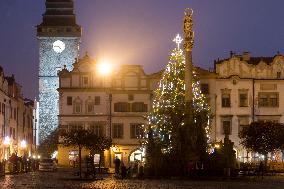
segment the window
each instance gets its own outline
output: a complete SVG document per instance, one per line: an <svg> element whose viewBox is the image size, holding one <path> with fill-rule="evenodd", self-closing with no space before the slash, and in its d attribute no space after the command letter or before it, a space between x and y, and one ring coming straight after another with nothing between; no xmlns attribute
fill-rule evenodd
<svg viewBox="0 0 284 189"><path fill-rule="evenodd" d="M98 136L104 136L104 125L100 123L98 123L94 125L94 133Z"/></svg>
<svg viewBox="0 0 284 189"><path fill-rule="evenodd" d="M226 134L231 135L232 133L231 125L231 121L229 120L222 120L223 134L225 135Z"/></svg>
<svg viewBox="0 0 284 189"><path fill-rule="evenodd" d="M72 105L72 101L73 101L71 96L67 96L67 105Z"/></svg>
<svg viewBox="0 0 284 189"><path fill-rule="evenodd" d="M100 105L100 96L95 96L95 105Z"/></svg>
<svg viewBox="0 0 284 189"><path fill-rule="evenodd" d="M277 72L277 79L281 78L281 72Z"/></svg>
<svg viewBox="0 0 284 189"><path fill-rule="evenodd" d="M142 124L135 123L131 123L130 126L130 138L142 138L144 135L143 129L142 128Z"/></svg>
<svg viewBox="0 0 284 189"><path fill-rule="evenodd" d="M123 138L123 124L121 123L114 123L113 125L112 134L113 138Z"/></svg>
<svg viewBox="0 0 284 189"><path fill-rule="evenodd" d="M277 92L262 92L258 93L258 99L259 101L258 106L261 107L278 107L279 105L279 93Z"/></svg>
<svg viewBox="0 0 284 189"><path fill-rule="evenodd" d="M85 76L83 78L83 85L85 86L89 84L89 78Z"/></svg>
<svg viewBox="0 0 284 189"><path fill-rule="evenodd" d="M239 120L239 132L241 132L244 128L248 127L249 123L249 117L242 116L238 118Z"/></svg>
<svg viewBox="0 0 284 189"><path fill-rule="evenodd" d="M248 105L248 90L239 90L239 106L242 107L247 107Z"/></svg>
<svg viewBox="0 0 284 189"><path fill-rule="evenodd" d="M68 126L69 131L72 130L79 130L84 128L84 123L82 122L71 122L73 123L69 123Z"/></svg>
<svg viewBox="0 0 284 189"><path fill-rule="evenodd" d="M228 94L222 94L222 107L230 107L230 94L226 93Z"/></svg>
<svg viewBox="0 0 284 189"><path fill-rule="evenodd" d="M128 100L131 101L135 100L134 99L134 95L133 94L129 94L128 96Z"/></svg>
<svg viewBox="0 0 284 189"><path fill-rule="evenodd" d="M147 112L147 104L145 104L142 102L135 102L133 103L132 104L132 112Z"/></svg>
<svg viewBox="0 0 284 189"><path fill-rule="evenodd" d="M124 102L117 102L119 103L115 103L114 106L114 111L117 112L130 112L130 103Z"/></svg>
<svg viewBox="0 0 284 189"><path fill-rule="evenodd" d="M201 84L201 92L204 94L209 94L209 84L205 83L207 84L203 83L205 84Z"/></svg>

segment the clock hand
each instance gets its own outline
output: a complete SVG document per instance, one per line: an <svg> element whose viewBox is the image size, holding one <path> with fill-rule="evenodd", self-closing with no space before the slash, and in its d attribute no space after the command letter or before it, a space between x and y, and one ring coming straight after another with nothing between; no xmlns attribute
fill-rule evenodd
<svg viewBox="0 0 284 189"><path fill-rule="evenodd" d="M58 45L57 45L53 47L58 47L60 49L62 48Z"/></svg>

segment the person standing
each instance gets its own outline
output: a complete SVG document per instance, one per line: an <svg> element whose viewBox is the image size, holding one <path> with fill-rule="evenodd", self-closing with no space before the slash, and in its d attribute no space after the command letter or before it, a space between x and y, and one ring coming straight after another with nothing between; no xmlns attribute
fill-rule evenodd
<svg viewBox="0 0 284 189"><path fill-rule="evenodd" d="M115 167L115 174L119 174L119 170L121 162L119 158L117 157L116 156L114 161Z"/></svg>

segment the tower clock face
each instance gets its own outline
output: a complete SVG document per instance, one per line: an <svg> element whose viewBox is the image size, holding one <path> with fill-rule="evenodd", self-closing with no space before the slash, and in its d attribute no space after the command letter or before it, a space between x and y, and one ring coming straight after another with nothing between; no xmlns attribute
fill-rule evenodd
<svg viewBox="0 0 284 189"><path fill-rule="evenodd" d="M58 40L54 42L53 45L53 49L56 53L60 53L64 51L65 49L65 43L60 40Z"/></svg>

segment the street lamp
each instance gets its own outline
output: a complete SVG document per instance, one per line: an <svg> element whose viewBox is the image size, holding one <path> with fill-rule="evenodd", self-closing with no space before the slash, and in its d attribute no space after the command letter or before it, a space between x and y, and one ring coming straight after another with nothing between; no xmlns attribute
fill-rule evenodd
<svg viewBox="0 0 284 189"><path fill-rule="evenodd" d="M106 76L110 74L112 70L112 67L110 63L108 63L110 62L106 60L102 60L102 62L101 60L97 66L97 69L100 75L105 76Z"/></svg>
<svg viewBox="0 0 284 189"><path fill-rule="evenodd" d="M27 147L27 144L25 140L22 140L20 144L21 148L23 148L23 149Z"/></svg>
<svg viewBox="0 0 284 189"><path fill-rule="evenodd" d="M104 89L106 87L105 78L107 76L111 75L112 67L108 60L103 60L98 62L96 69L97 68L97 73L103 77L103 85ZM109 137L111 138L112 116L112 98L111 89L109 88ZM112 157L111 159L111 149L109 149L109 164L111 168ZM111 85L108 86L110 87Z"/></svg>

